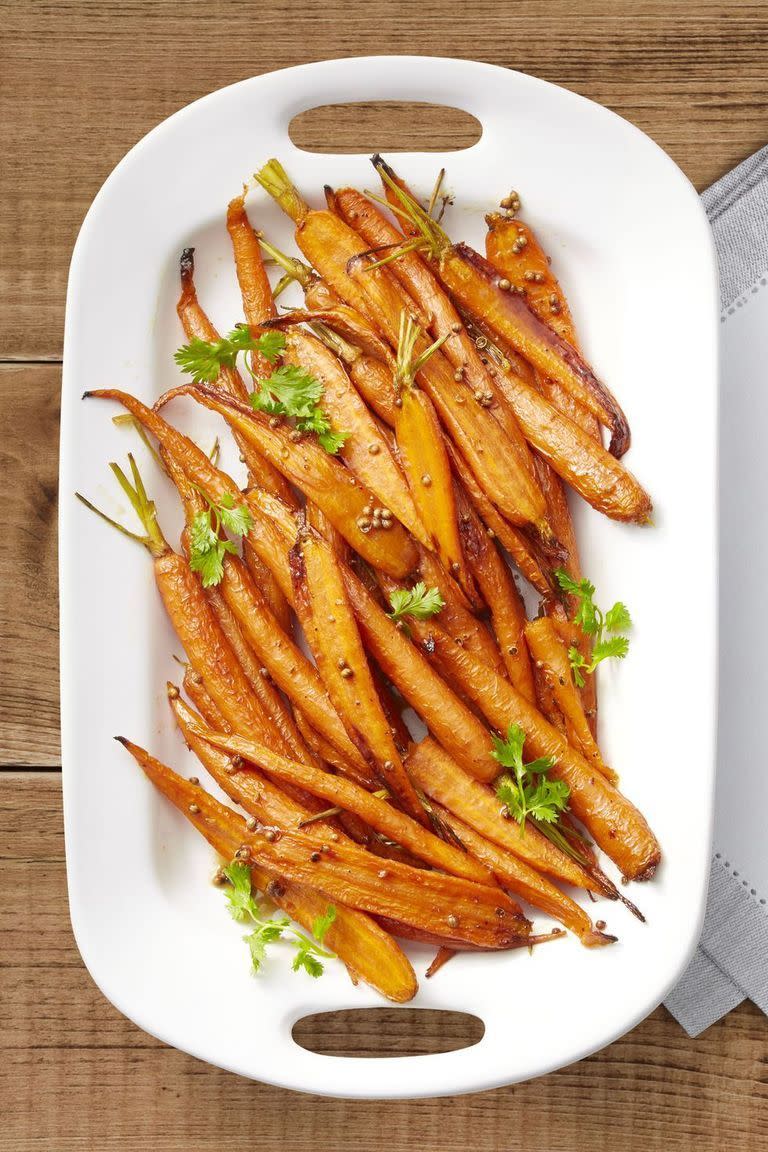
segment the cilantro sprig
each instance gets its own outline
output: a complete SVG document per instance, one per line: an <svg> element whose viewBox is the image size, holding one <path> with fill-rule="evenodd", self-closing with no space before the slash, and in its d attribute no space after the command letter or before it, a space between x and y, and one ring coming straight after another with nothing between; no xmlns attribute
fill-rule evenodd
<svg viewBox="0 0 768 1152"><path fill-rule="evenodd" d="M229 913L239 923L249 923L255 926L244 938L248 946L254 972L258 973L266 959L269 946L280 939L290 942L295 951L291 967L293 971L303 970L315 979L321 976L325 970L322 960L334 958L334 954L320 947L327 932L336 919L336 908L330 904L325 913L316 918L312 927L313 940L293 926L287 917L265 916L253 894L250 869L246 864L234 861L222 870L230 883L226 891Z"/></svg>
<svg viewBox="0 0 768 1152"><path fill-rule="evenodd" d="M271 330L254 337L247 326L239 326L230 332L227 337L214 341L193 340L176 351L175 360L182 370L190 374L195 382L214 382L224 368L235 368L239 355L244 354L244 364L254 384L249 400L254 410L292 419L297 432L315 434L321 446L330 454L337 454L345 442L347 433L334 430L328 417L319 404L323 395L323 384L302 368L292 365L280 365L265 377L256 376L248 353L258 353L271 364L276 364L285 348L285 337L281 332Z"/></svg>
<svg viewBox="0 0 768 1152"><path fill-rule="evenodd" d="M419 581L410 589L394 589L390 595L390 604L393 611L388 616L393 622L397 622L408 616L418 620L425 620L438 613L445 607L445 603L437 587L427 589L424 581Z"/></svg>
<svg viewBox="0 0 768 1152"><path fill-rule="evenodd" d="M575 580L561 568L554 572L560 588L576 600L577 606L573 621L585 635L593 639L591 661L575 646L569 647L568 654L575 684L579 687L584 687L586 675L592 674L602 661L609 658L624 659L628 652L630 640L625 634L633 625L627 606L618 601L604 614L594 602L595 586L587 579Z"/></svg>
<svg viewBox="0 0 768 1152"><path fill-rule="evenodd" d="M511 816L524 826L526 819L543 824L554 824L567 806L570 788L563 781L550 779L547 774L555 763L555 757L541 757L524 764L523 756L525 733L519 725L509 724L506 740L494 735L491 755L502 767L512 770L501 776L496 786L497 795Z"/></svg>
<svg viewBox="0 0 768 1152"><path fill-rule="evenodd" d="M239 537L246 535L253 525L253 518L246 504L236 505L232 493L226 493L218 506L202 494L208 503L208 508L196 514L191 524L189 534L190 568L201 575L203 587L217 585L222 579L225 553L236 553L237 549L233 542L221 534L222 528Z"/></svg>

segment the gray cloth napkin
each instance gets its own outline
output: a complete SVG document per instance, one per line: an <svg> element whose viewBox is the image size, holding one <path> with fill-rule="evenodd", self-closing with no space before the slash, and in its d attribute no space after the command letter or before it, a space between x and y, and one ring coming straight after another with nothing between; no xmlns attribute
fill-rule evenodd
<svg viewBox="0 0 768 1152"><path fill-rule="evenodd" d="M706 916L699 946L681 980L664 1003L690 1036L698 1035L748 997L768 1014L768 908L759 903L732 865L717 849L712 859ZM768 271L768 145L709 188L701 197L713 230L719 261L722 317L732 314L741 302L740 298Z"/></svg>

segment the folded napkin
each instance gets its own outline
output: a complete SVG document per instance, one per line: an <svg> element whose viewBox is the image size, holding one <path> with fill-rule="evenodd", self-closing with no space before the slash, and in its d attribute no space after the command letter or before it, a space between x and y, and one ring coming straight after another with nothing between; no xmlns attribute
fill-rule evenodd
<svg viewBox="0 0 768 1152"><path fill-rule="evenodd" d="M721 297L720 529L719 554L720 614L717 797L708 904L701 940L690 965L664 1003L690 1036L696 1036L748 997L768 1014L768 845L765 834L768 791L765 752L768 735L768 647L761 627L768 584L768 544L762 544L768 519L768 203L768 150L767 146L704 192L702 199L712 226L719 258Z"/></svg>

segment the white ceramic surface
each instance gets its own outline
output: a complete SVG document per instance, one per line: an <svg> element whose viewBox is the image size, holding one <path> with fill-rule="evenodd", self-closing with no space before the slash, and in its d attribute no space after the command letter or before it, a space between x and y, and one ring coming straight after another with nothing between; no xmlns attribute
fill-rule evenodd
<svg viewBox="0 0 768 1152"><path fill-rule="evenodd" d="M485 1089L541 1074L580 1058L627 1031L657 1005L681 972L697 939L704 900L711 825L715 713L716 269L708 226L694 190L672 161L640 131L600 106L540 80L484 64L441 59L384 57L312 64L247 80L197 101L156 128L126 156L97 195L79 235L69 279L62 406L60 532L62 725L67 863L72 922L83 959L107 998L142 1028L180 1049L241 1074L300 1090L349 1097L429 1096ZM251 977L241 927L229 921L221 894L208 884L212 863L209 848L150 787L111 736L124 733L182 770L192 769L163 701L165 679L179 674L171 655L179 650L159 605L147 556L75 503L74 489L128 518L105 465L137 446L134 434L112 426L113 404L79 400L83 391L110 383L151 400L179 378L171 354L183 338L174 310L179 251L196 245L200 299L222 329L241 318L224 219L225 204L263 160L277 154L308 198L319 204L323 183L376 186L367 157L311 155L292 147L286 129L293 114L316 104L389 97L459 105L479 118L485 134L473 148L452 154L387 154L419 192L428 192L441 162L457 200L447 219L452 233L483 247L483 215L512 185L522 192L526 217L544 237L570 300L587 355L624 404L635 438L627 461L656 498L654 528L619 527L579 504L575 516L587 572L597 582L599 602L625 599L637 624L627 662L601 672L601 732L605 753L660 838L665 860L655 880L630 892L648 916L644 927L612 903L592 907L621 938L614 947L589 952L571 938L533 953L458 956L432 981L423 981L415 1006L464 1009L484 1019L486 1032L478 1046L446 1054L388 1059L336 1058L309 1053L292 1042L291 1025L306 1013L383 1003L333 963L318 982L292 972L279 955L259 978ZM168 535L181 525L173 494L138 447ZM252 219L285 247L290 229L260 191L248 200ZM206 441L217 425L189 401L179 401L170 414ZM416 970L423 972L429 954L413 948Z"/></svg>

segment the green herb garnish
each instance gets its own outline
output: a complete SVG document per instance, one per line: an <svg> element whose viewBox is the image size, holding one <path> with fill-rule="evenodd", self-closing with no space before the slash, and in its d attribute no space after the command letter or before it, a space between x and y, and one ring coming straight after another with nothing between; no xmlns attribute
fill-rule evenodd
<svg viewBox="0 0 768 1152"><path fill-rule="evenodd" d="M226 891L230 914L238 923L251 923L256 926L244 939L248 946L254 972L259 972L266 958L269 945L281 939L289 941L295 951L292 963L293 972L302 969L314 978L320 977L325 969L321 959L332 959L335 955L319 947L336 917L336 908L330 904L325 913L314 920L312 931L315 941L294 927L288 918L265 916L253 895L250 868L245 864L234 861L222 870L231 885Z"/></svg>
<svg viewBox="0 0 768 1152"><path fill-rule="evenodd" d="M217 585L222 579L225 553L237 553L237 547L221 533L223 527L239 537L246 535L253 525L253 518L246 504L236 505L233 497L229 492L224 495L218 506L202 494L208 503L208 508L196 514L191 524L189 534L190 568L201 575L203 587Z"/></svg>
<svg viewBox="0 0 768 1152"><path fill-rule="evenodd" d="M504 768L512 769L500 778L496 786L497 795L511 816L523 826L527 818L545 824L556 823L560 813L568 806L569 786L562 781L549 779L547 774L555 763L555 757L542 757L525 764L523 760L525 734L522 728L514 724L509 724L506 741L494 735L492 755Z"/></svg>
<svg viewBox="0 0 768 1152"><path fill-rule="evenodd" d="M624 659L628 653L629 639L624 633L632 627L632 621L628 609L621 601L617 602L604 614L594 603L595 586L586 578L576 581L565 570L559 569L554 573L561 589L576 599L577 607L573 620L585 635L593 639L591 660L587 659L576 646L569 647L568 655L575 683L580 689L585 683L584 676L594 672L599 663L608 658Z"/></svg>
<svg viewBox="0 0 768 1152"><path fill-rule="evenodd" d="M388 616L393 622L397 622L408 616L418 620L425 620L438 613L444 608L445 604L438 588L434 587L428 590L424 582L419 580L412 589L394 589L390 595L390 604L393 610Z"/></svg>

